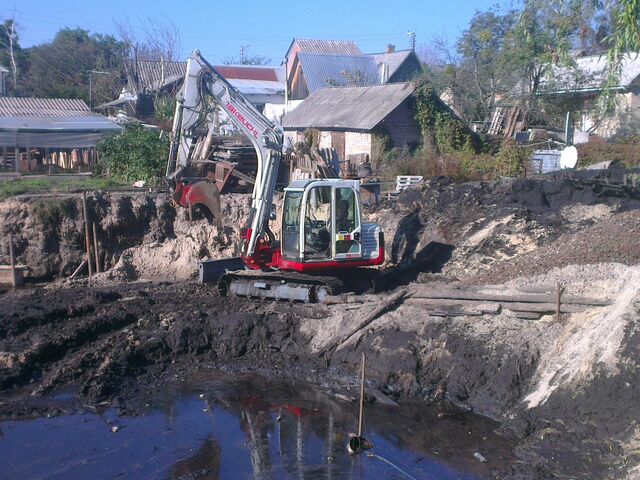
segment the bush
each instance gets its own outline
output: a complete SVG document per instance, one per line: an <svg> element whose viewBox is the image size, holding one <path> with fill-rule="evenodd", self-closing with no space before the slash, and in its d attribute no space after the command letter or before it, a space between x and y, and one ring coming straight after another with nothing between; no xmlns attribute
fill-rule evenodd
<svg viewBox="0 0 640 480"><path fill-rule="evenodd" d="M601 143L591 142L578 145L578 165L582 167L605 161L619 161L629 167L640 165L640 141L636 142L633 140L627 143Z"/></svg>
<svg viewBox="0 0 640 480"><path fill-rule="evenodd" d="M412 154L407 151L395 151L395 156L389 159L393 166L393 175L421 175L427 178L437 176L448 176L460 181L467 181L496 178L505 176L514 177L524 176L527 165L531 155L530 149L518 147L514 141L506 139L495 154L476 154L466 151L462 151L438 155L433 154L430 150L421 149Z"/></svg>
<svg viewBox="0 0 640 480"><path fill-rule="evenodd" d="M137 124L128 124L120 133L107 137L97 145L99 159L94 170L95 175L127 182L143 180L151 184L157 184L164 175L169 151L169 143L167 138L160 138L158 132L150 131Z"/></svg>

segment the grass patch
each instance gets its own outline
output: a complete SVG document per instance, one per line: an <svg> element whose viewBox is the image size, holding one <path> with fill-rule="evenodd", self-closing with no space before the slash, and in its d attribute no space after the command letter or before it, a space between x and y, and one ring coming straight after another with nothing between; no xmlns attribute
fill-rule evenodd
<svg viewBox="0 0 640 480"><path fill-rule="evenodd" d="M66 178L62 177L46 178L33 178L23 177L22 179L14 181L0 181L0 201L13 196L25 194L58 193L67 193L88 190L100 190L127 186L124 183L108 179L95 178L91 177L85 178Z"/></svg>

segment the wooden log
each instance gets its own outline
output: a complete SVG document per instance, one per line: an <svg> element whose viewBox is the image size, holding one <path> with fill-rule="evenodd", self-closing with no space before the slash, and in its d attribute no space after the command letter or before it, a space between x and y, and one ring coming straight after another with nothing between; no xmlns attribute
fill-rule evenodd
<svg viewBox="0 0 640 480"><path fill-rule="evenodd" d="M86 196L86 192L83 192L82 196L83 210L85 233L86 258L88 267L89 279L93 274L93 269L91 255L91 243L89 223L88 216L88 210Z"/></svg>
<svg viewBox="0 0 640 480"><path fill-rule="evenodd" d="M553 294L528 294L524 293L508 294L497 292L480 291L479 289L473 289L435 288L416 285L413 288L412 298L449 299L471 300L495 302L542 303L556 302ZM563 303L571 304L595 306L607 306L611 304L604 300L571 295L567 295L563 297Z"/></svg>
<svg viewBox="0 0 640 480"><path fill-rule="evenodd" d="M100 273L101 271L99 256L99 252L97 239L96 226L96 225L93 221L92 224L93 239L94 247L94 251L95 263L96 273Z"/></svg>
<svg viewBox="0 0 640 480"><path fill-rule="evenodd" d="M403 300L407 294L407 290L404 289L389 297L369 314L354 328L344 337L344 339L338 342L332 347L324 351L323 354L329 351L334 351L342 345L348 342L351 338L385 312L392 307Z"/></svg>

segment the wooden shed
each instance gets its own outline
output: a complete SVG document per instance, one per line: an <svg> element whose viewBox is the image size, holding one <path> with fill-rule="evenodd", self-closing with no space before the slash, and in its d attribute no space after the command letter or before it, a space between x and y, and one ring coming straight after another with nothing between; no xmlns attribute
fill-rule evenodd
<svg viewBox="0 0 640 480"><path fill-rule="evenodd" d="M415 146L421 141L421 131L414 117L410 102L414 87L411 82L378 85L337 87L318 90L305 99L297 108L286 115L283 120L285 135L293 144L304 140L303 132L308 129L319 130L319 148L334 148L340 159L345 161L349 156L366 155L371 159L373 135L377 132L388 135L394 147Z"/></svg>

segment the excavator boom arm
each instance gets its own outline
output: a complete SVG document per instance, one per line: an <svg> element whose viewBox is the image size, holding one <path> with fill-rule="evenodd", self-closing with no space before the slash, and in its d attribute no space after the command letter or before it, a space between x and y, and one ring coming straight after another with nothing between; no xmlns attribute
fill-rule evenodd
<svg viewBox="0 0 640 480"><path fill-rule="evenodd" d="M207 121L207 93L215 101L237 127L250 140L256 151L258 160L256 179L252 195L252 203L247 226L247 232L243 249L243 256L250 257L254 253L258 239L268 232L268 222L283 145L282 135L270 121L263 115L209 63L195 50L188 59L184 82L177 99L171 138L170 153L167 169L167 176L171 176L186 166L193 136L188 133L199 125Z"/></svg>

